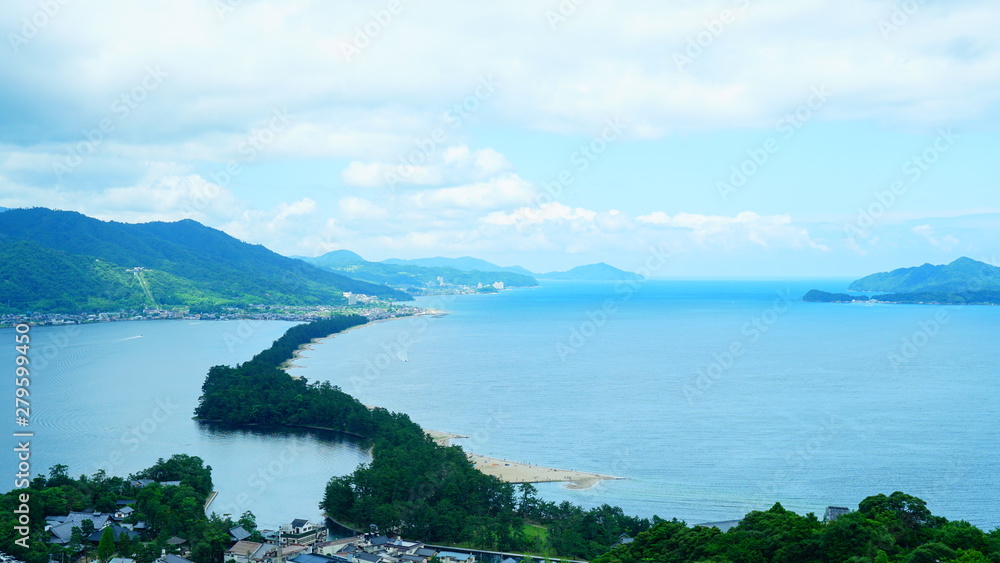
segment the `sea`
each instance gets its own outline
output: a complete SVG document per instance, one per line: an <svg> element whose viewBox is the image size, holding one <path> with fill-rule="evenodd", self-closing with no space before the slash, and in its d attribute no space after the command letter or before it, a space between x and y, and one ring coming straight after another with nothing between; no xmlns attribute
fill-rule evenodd
<svg viewBox="0 0 1000 563"><path fill-rule="evenodd" d="M593 507L609 503L630 514L696 523L731 520L780 502L786 509L821 516L828 505L854 508L867 496L901 491L923 499L934 514L968 521L988 531L1000 526L1000 363L995 342L1000 321L999 307L918 305L804 303L800 297L810 289L845 291L848 279L791 280L652 280L637 282L543 282L538 288L506 290L495 294L420 297L416 303L443 313L373 323L320 341L301 353L291 374L329 381L367 404L405 413L425 428L468 436L453 441L468 451L508 460L621 477L578 490L556 482L535 485L542 499ZM175 320L32 328L32 474L45 473L55 464L69 465L69 473L127 475L175 453L198 455L211 465L218 495L208 510L237 517L249 509L265 529L298 518L317 520L325 482L369 460L369 445L337 433L199 423L191 419L208 367L246 361L293 325L275 321L199 321ZM15 373L14 329L0 329L0 368ZM17 469L14 437L0 464L9 489ZM12 376L1 389L14 403Z"/></svg>

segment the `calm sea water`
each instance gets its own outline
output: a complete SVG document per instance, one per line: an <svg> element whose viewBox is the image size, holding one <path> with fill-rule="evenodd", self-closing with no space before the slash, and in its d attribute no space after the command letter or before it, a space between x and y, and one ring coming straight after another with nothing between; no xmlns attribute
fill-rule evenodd
<svg viewBox="0 0 1000 563"><path fill-rule="evenodd" d="M801 303L807 289L844 290L849 280L820 281L649 281L636 288L610 283L551 282L535 289L489 295L423 298L417 303L449 311L447 316L394 320L339 334L306 352L295 373L332 382L367 403L405 412L424 427L471 436L456 442L477 453L543 465L626 477L580 491L549 483L537 486L544 498L593 506L608 502L630 513L699 522L732 519L780 501L787 509L821 513L827 505L856 506L865 496L901 490L927 500L932 512L990 529L1000 525L1000 438L996 430L1000 411L995 344L1000 308ZM83 326L44 366L35 365L35 472L65 462L74 474L94 472L100 465L117 474L135 471L177 451L202 456L212 465L220 497L212 508L221 513L253 509L261 523L271 527L294 517L317 518L316 506L328 477L348 473L368 456L362 444L318 433L205 427L190 420L208 365L245 361L280 335L290 323L147 322ZM31 332L38 346L68 329L38 327ZM0 350L0 365L13 366L13 344ZM13 455L0 459L4 473L13 474ZM164 417L156 401L177 408ZM13 330L2 329L0 337L13 341Z"/></svg>
<svg viewBox="0 0 1000 563"><path fill-rule="evenodd" d="M276 526L296 518L319 519L318 502L330 477L349 473L369 456L364 446L335 433L230 427L197 423L191 419L207 369L212 365L241 363L268 346L294 322L221 322L145 321L62 327L31 328L32 392L32 474L47 474L53 464L67 464L71 475L92 474L103 468L109 475L128 475L179 452L199 456L213 468L213 480L219 493L210 510L237 516L252 509L262 526ZM0 329L0 341L10 342L0 349L0 366L14 376L14 329ZM12 487L17 461L8 447L0 462L7 491ZM13 430L13 377L3 377L3 394L11 398L8 427Z"/></svg>
<svg viewBox="0 0 1000 563"><path fill-rule="evenodd" d="M995 339L1000 323L1000 308L802 303L799 299L810 287L843 291L849 279L819 282L649 281L636 290L614 283L546 283L539 289L502 292L496 295L422 299L421 304L451 311L446 317L382 323L333 338L306 354L300 373L328 378L366 403L406 412L422 426L471 436L457 442L473 452L524 462L626 477L581 491L554 484L538 486L545 499L593 505L618 504L630 513L699 522L732 519L780 501L787 509L821 514L828 504L855 507L865 496L901 490L926 500L934 513L992 528L1000 524L1000 397Z"/></svg>

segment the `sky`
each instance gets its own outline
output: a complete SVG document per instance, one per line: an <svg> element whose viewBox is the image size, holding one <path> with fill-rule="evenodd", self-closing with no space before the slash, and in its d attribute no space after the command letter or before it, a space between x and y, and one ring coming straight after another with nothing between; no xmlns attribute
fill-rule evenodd
<svg viewBox="0 0 1000 563"><path fill-rule="evenodd" d="M146 2L38 0L0 4L0 206L69 209L105 220L136 222L192 219L286 255L312 256L347 248L370 260L469 255L542 273L600 261L657 277L855 277L899 267L949 262L961 256L1000 264L1000 192L994 171L1000 156L1000 12L991 1L806 0L413 2L406 0L151 0Z"/></svg>

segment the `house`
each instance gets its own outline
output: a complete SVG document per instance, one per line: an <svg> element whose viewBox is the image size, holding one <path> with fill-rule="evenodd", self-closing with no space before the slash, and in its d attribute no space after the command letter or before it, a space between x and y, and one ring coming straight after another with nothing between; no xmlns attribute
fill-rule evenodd
<svg viewBox="0 0 1000 563"><path fill-rule="evenodd" d="M123 520L128 517L135 512L135 509L129 506L124 506L118 508L114 514L113 518L116 520Z"/></svg>
<svg viewBox="0 0 1000 563"><path fill-rule="evenodd" d="M416 550L415 555L428 558L435 556L437 554L437 550L429 548L424 547Z"/></svg>
<svg viewBox="0 0 1000 563"><path fill-rule="evenodd" d="M260 543L243 540L244 541L238 541L225 552L223 560L227 562L234 561L237 563L250 563L252 556L264 545Z"/></svg>
<svg viewBox="0 0 1000 563"><path fill-rule="evenodd" d="M64 545L70 542L72 535L72 529L75 527L80 528L83 520L90 520L93 524L95 530L101 530L108 525L111 519L111 515L104 513L71 512L66 516L61 516L46 518L47 523L46 528L52 535L49 539L50 543Z"/></svg>
<svg viewBox="0 0 1000 563"><path fill-rule="evenodd" d="M133 540L138 538L138 533L123 527L116 523L112 523L104 527L106 528L111 528L113 535L114 542L118 542L123 535L126 535ZM88 540L94 542L100 542L104 529L102 528L94 531L91 535L87 537Z"/></svg>
<svg viewBox="0 0 1000 563"><path fill-rule="evenodd" d="M136 563L136 560L129 558L115 557L111 559L109 563Z"/></svg>
<svg viewBox="0 0 1000 563"><path fill-rule="evenodd" d="M424 543L413 541L409 541L400 539L396 539L388 544L387 549L394 557L401 557L405 555L414 555L417 549L424 547Z"/></svg>
<svg viewBox="0 0 1000 563"><path fill-rule="evenodd" d="M237 542L249 539L251 534L245 530L242 526L238 526L230 529L229 533L232 539Z"/></svg>
<svg viewBox="0 0 1000 563"><path fill-rule="evenodd" d="M279 545L298 544L308 546L327 540L327 531L325 527L308 521L303 519L295 519L289 524L279 526Z"/></svg>
<svg viewBox="0 0 1000 563"><path fill-rule="evenodd" d="M437 553L437 557L444 563L475 563L476 560L474 555L450 551L441 551Z"/></svg>
<svg viewBox="0 0 1000 563"><path fill-rule="evenodd" d="M314 553L327 556L332 556L342 550L347 546L353 544L361 539L361 536L357 536L353 537L322 542L318 542L312 546Z"/></svg>
<svg viewBox="0 0 1000 563"><path fill-rule="evenodd" d="M280 547L280 550L278 556L282 561L286 561L299 555L309 552L309 547L301 544L289 544Z"/></svg>
<svg viewBox="0 0 1000 563"><path fill-rule="evenodd" d="M289 557L293 557L302 553L308 549L305 545L290 545L282 547L275 544L254 542L243 540L236 543L225 552L223 560L227 562L234 561L238 563L285 563Z"/></svg>
<svg viewBox="0 0 1000 563"><path fill-rule="evenodd" d="M347 559L335 556L329 556L318 554L301 554L294 558L289 560L292 563L349 563Z"/></svg>
<svg viewBox="0 0 1000 563"><path fill-rule="evenodd" d="M383 563L383 561L387 561L380 555L369 553L364 552L354 553L352 563Z"/></svg>
<svg viewBox="0 0 1000 563"><path fill-rule="evenodd" d="M177 536L173 536L166 541L166 545L173 547L178 547L186 543L188 541L183 538Z"/></svg>
<svg viewBox="0 0 1000 563"><path fill-rule="evenodd" d="M852 512L849 508L844 507L828 506L825 510L823 521L827 523L831 522L843 515Z"/></svg>
<svg viewBox="0 0 1000 563"><path fill-rule="evenodd" d="M164 553L160 558L156 559L156 563L194 563L187 559L174 554Z"/></svg>
<svg viewBox="0 0 1000 563"><path fill-rule="evenodd" d="M155 482L154 480L150 479L134 479L130 481L130 485L135 488L142 488Z"/></svg>
<svg viewBox="0 0 1000 563"><path fill-rule="evenodd" d="M741 520L727 520L729 521L708 522L699 524L695 524L695 526L702 527L706 527L710 528L713 527L717 528L724 533L735 527L743 521Z"/></svg>

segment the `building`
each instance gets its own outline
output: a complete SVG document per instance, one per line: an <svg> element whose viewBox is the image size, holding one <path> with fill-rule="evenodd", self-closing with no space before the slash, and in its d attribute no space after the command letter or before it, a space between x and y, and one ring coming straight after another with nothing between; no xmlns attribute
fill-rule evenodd
<svg viewBox="0 0 1000 563"><path fill-rule="evenodd" d="M694 525L701 527L713 527L717 528L722 532L726 532L740 524L743 520L727 520L729 521L708 522Z"/></svg>
<svg viewBox="0 0 1000 563"><path fill-rule="evenodd" d="M843 515L851 512L850 508L842 507L828 506L825 510L823 521L827 523L831 522Z"/></svg>
<svg viewBox="0 0 1000 563"><path fill-rule="evenodd" d="M83 521L89 519L92 523L95 531L100 531L111 522L112 515L105 513L71 512L65 516L46 517L46 530L51 532L50 543L65 545L69 543L72 537L72 529L75 527L80 528Z"/></svg>
<svg viewBox="0 0 1000 563"><path fill-rule="evenodd" d="M318 542L324 542L327 538L327 531L325 527L308 521L303 519L295 519L289 524L281 525L278 532L279 536L279 545L299 544L301 545L310 546Z"/></svg>
<svg viewBox="0 0 1000 563"><path fill-rule="evenodd" d="M437 557L444 563L475 563L476 559L474 555L465 553L446 551L441 551L437 553Z"/></svg>

